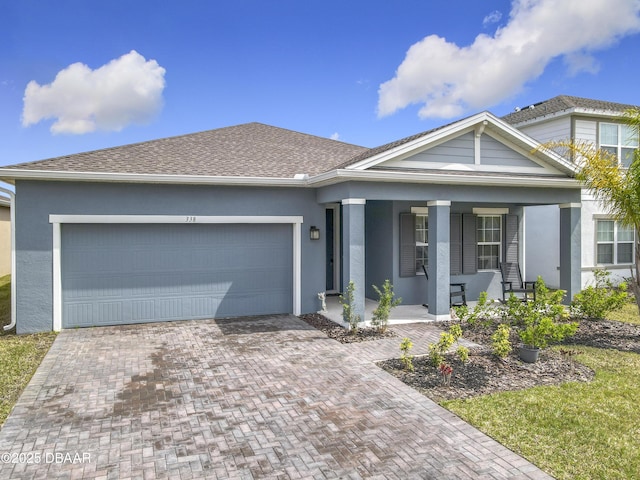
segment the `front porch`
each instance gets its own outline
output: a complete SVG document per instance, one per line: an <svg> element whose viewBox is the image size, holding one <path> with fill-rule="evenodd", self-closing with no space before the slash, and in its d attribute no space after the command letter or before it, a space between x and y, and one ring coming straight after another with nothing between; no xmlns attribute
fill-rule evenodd
<svg viewBox="0 0 640 480"><path fill-rule="evenodd" d="M391 310L389 322L390 325L396 325L410 323L423 323L436 321L425 306L421 305L405 305L401 304ZM349 327L343 322L342 315L342 308L338 295L331 295L326 298L327 313L322 314L328 319L344 327ZM378 304L375 300L365 298L365 312L364 319L367 325L368 325ZM471 309L478 303L475 300L466 302Z"/></svg>

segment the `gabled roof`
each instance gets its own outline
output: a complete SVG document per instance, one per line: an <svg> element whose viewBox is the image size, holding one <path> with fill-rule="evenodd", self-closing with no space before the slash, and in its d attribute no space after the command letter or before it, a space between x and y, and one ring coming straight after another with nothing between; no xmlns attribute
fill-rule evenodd
<svg viewBox="0 0 640 480"><path fill-rule="evenodd" d="M639 108L638 106L565 95L560 95L547 100L519 108L515 111L502 117L502 120L512 125L518 125L536 120L558 115L575 113L592 114L602 114L610 116L619 116L625 111L630 109Z"/></svg>
<svg viewBox="0 0 640 480"><path fill-rule="evenodd" d="M569 175L575 174L575 166L554 152L537 149L538 143L534 140L490 113L485 111L465 118L452 123L365 151L343 164L338 168L365 170L374 169L388 160L394 158L401 158L469 131L474 131L476 136L480 136L485 131L503 140L512 146L546 164Z"/></svg>
<svg viewBox="0 0 640 480"><path fill-rule="evenodd" d="M554 152L538 150L538 144L531 138L488 112L482 112L473 116L372 149L258 123L252 123L55 158L0 168L0 178L11 183L17 179L73 181L164 183L177 184L299 186L321 186L351 180L426 183L541 186L571 186L575 167ZM413 171L408 166L390 166L388 161L400 161L408 156L473 131L478 139L485 133L547 169L542 175L502 171L499 167L484 171L479 167L466 172L437 167Z"/></svg>
<svg viewBox="0 0 640 480"><path fill-rule="evenodd" d="M291 178L298 174L315 175L337 167L352 157L368 150L367 148L258 123L249 123L240 125L83 153L9 166L3 169L52 172L74 172L114 174L168 175L218 177L262 177Z"/></svg>

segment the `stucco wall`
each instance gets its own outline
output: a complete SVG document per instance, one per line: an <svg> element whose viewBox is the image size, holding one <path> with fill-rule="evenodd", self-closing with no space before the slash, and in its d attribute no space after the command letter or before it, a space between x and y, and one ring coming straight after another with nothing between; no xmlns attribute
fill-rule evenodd
<svg viewBox="0 0 640 480"><path fill-rule="evenodd" d="M10 207L0 206L0 276L11 274L11 264L10 260L11 242Z"/></svg>
<svg viewBox="0 0 640 480"><path fill-rule="evenodd" d="M315 192L309 189L283 188L278 189L234 187L118 184L106 184L18 181L16 185L17 305L17 322L18 333L52 330L52 226L49 222L49 214L138 215L183 215L187 216L220 215L301 215L305 218L302 227L302 270L301 305L303 314L319 310L317 293L325 290L325 250L323 241L310 241L309 236L309 225L324 225L325 207L316 203Z"/></svg>
<svg viewBox="0 0 640 480"><path fill-rule="evenodd" d="M370 284L381 285L385 279L391 279L396 294L403 299L403 305L428 303L427 282L424 275L420 272L413 276L405 277L400 276L399 258L400 254L399 237L399 223L400 213L411 211L411 207L426 206L426 202L390 201L368 201L366 207L366 237L367 241L366 262L367 298L378 299ZM502 295L500 271L483 271L473 275L451 275L451 282L467 283L468 301L476 300L481 292L486 291L490 298L499 299ZM452 204L450 213L472 213L474 204ZM516 206L510 205L510 212L522 216L522 209ZM520 250L521 257L524 246L525 242L521 242Z"/></svg>

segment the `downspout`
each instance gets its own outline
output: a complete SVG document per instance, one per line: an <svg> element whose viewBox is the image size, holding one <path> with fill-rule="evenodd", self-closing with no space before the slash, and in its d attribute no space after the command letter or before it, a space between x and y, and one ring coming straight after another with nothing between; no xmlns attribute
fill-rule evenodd
<svg viewBox="0 0 640 480"><path fill-rule="evenodd" d="M6 194L10 197L10 214L11 246L11 323L2 328L6 331L10 330L15 327L16 323L16 270L15 239L15 194L13 191L0 187L0 192Z"/></svg>

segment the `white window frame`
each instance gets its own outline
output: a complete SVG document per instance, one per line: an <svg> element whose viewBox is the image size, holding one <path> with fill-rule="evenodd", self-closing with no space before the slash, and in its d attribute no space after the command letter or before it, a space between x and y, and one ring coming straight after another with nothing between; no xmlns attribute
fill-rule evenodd
<svg viewBox="0 0 640 480"><path fill-rule="evenodd" d="M635 145L624 145L623 133L625 124L602 122L600 122L598 128L599 148L609 151L615 149L615 154L620 164L624 166L622 162L622 149L636 148L635 149L640 148L640 138L636 137ZM602 129L606 126L612 126L616 127L617 133L617 143L603 143L603 138Z"/></svg>
<svg viewBox="0 0 640 480"><path fill-rule="evenodd" d="M503 244L503 216L496 214L485 214L483 215L477 215L476 231L477 239L477 262L478 272L489 271L497 271L502 258ZM480 241L480 219L488 218L490 217L499 219L499 240L490 242ZM480 258L481 260L480 249L481 246L495 246L498 245L497 263L495 268L480 268Z"/></svg>
<svg viewBox="0 0 640 480"><path fill-rule="evenodd" d="M602 217L604 218L595 218L594 233L595 233L594 246L595 250L594 255L595 265L611 265L622 266L633 265L635 258L635 238L636 232L633 232L633 240L619 240L618 235L619 223L612 218ZM614 235L612 241L598 241L598 222L609 222L613 223L614 228L613 231ZM613 263L604 263L599 261L598 254L598 245L612 245L612 249L613 253L612 257ZM618 246L621 244L631 244L631 262L618 262Z"/></svg>
<svg viewBox="0 0 640 480"><path fill-rule="evenodd" d="M426 247L428 250L428 207L411 207L411 213L415 215L414 235L416 240L415 241L416 275L420 275L424 276L424 272L420 264L418 268L418 259L422 260L424 258L418 256L418 247ZM426 230L426 242L418 242L418 230ZM425 218L424 228L418 228L423 226L419 224L418 217ZM427 254L427 267L428 265L428 252Z"/></svg>

